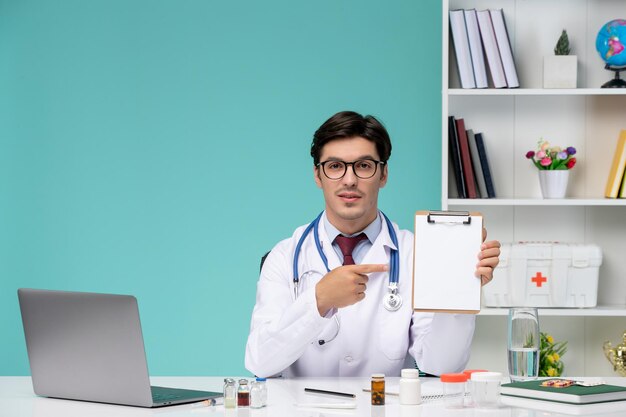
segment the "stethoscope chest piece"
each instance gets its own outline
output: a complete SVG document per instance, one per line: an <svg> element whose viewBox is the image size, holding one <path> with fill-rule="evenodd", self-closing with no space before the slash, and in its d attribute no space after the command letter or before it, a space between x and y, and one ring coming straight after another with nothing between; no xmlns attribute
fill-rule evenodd
<svg viewBox="0 0 626 417"><path fill-rule="evenodd" d="M384 296L383 300L383 304L385 308L389 311L397 311L401 307L402 303L402 297L398 294L397 285L394 283L389 286L388 293Z"/></svg>

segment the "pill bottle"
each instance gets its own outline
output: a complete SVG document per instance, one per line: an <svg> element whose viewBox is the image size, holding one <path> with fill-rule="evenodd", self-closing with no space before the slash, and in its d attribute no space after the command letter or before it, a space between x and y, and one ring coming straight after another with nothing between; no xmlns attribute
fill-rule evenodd
<svg viewBox="0 0 626 417"><path fill-rule="evenodd" d="M237 395L237 407L249 407L250 403L250 393L247 379L240 379L239 384Z"/></svg>
<svg viewBox="0 0 626 417"><path fill-rule="evenodd" d="M472 386L472 399L475 407L480 408L494 408L499 406L500 400L500 392L501 388L502 374L498 372L477 372L472 374L471 378Z"/></svg>
<svg viewBox="0 0 626 417"><path fill-rule="evenodd" d="M467 379L467 375L463 373L450 373L446 374L442 374L440 377L443 387L444 400L447 408L463 408L464 404L465 387Z"/></svg>
<svg viewBox="0 0 626 417"><path fill-rule="evenodd" d="M403 405L416 405L421 403L421 383L419 379L419 370L412 368L407 369L402 369L401 374L401 378L399 384L399 402Z"/></svg>
<svg viewBox="0 0 626 417"><path fill-rule="evenodd" d="M372 374L371 379L371 405L385 405L385 374Z"/></svg>
<svg viewBox="0 0 626 417"><path fill-rule="evenodd" d="M473 369L469 369L471 370L464 370L463 373L467 375L468 379L467 383L466 384L465 405L469 407L473 407L474 406L472 394L472 384L471 377L473 373L480 372L487 372L487 370Z"/></svg>
<svg viewBox="0 0 626 417"><path fill-rule="evenodd" d="M234 379L230 378L225 378L224 381L223 396L224 394L224 408L235 408L237 400L237 388Z"/></svg>

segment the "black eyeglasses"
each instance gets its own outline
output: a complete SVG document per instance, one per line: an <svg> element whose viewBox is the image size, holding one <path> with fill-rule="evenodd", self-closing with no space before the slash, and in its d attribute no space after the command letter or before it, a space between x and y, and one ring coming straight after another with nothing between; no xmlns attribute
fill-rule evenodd
<svg viewBox="0 0 626 417"><path fill-rule="evenodd" d="M386 162L369 159L363 159L352 162L347 162L336 160L330 160L318 163L316 166L321 167L326 177L332 180L337 180L343 178L347 171L348 165L351 165L354 173L359 179L369 179L375 175L379 164L383 166Z"/></svg>

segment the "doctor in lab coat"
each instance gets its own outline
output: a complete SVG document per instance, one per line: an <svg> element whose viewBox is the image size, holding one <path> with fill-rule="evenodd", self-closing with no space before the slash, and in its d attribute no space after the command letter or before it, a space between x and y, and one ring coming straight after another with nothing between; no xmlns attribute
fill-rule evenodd
<svg viewBox="0 0 626 417"><path fill-rule="evenodd" d="M386 221L378 209L378 191L386 185L388 177L387 161L391 153L391 144L387 131L374 117L346 111L335 114L316 131L311 149L314 162L314 180L324 193L325 207L318 228L322 249L328 261L328 271L317 249L312 232L305 238L297 261L299 274L298 297L294 292L293 267L295 248L307 225L297 228L291 237L279 242L266 257L257 286L257 294L245 356L246 368L257 376L368 376L373 373L398 376L409 353L422 371L432 374L461 371L467 363L475 324L473 315L413 312L411 303L413 234L393 224L399 248L393 244ZM388 292L390 251L399 249L399 276L398 291L404 302L398 311L388 311L383 305L383 298ZM496 241L484 242L477 257L476 278L488 283L498 262L500 244ZM353 236L362 233L366 236L351 253L356 265L343 265L343 254L334 240L337 235Z"/></svg>

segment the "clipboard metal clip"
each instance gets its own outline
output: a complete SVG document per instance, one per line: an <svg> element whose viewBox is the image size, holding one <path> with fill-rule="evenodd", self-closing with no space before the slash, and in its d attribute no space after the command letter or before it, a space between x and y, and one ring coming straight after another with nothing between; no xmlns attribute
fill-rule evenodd
<svg viewBox="0 0 626 417"><path fill-rule="evenodd" d="M427 222L432 224L441 223L461 223L467 225L471 225L471 217L468 211L429 211L427 218Z"/></svg>

